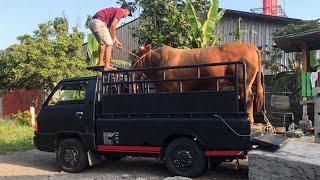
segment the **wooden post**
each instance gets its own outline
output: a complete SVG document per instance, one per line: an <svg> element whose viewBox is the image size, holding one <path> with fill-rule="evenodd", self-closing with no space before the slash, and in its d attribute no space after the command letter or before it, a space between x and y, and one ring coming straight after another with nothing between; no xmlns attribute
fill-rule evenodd
<svg viewBox="0 0 320 180"><path fill-rule="evenodd" d="M304 130L310 130L312 127L312 122L309 120L308 115L307 109L308 101L308 92L305 97L304 96L302 102L303 108L302 121L299 122L299 126ZM307 48L306 44L304 43L302 47L302 57L303 73L308 74L306 73L310 71L310 53ZM307 84L309 83L310 79L307 78L310 76L306 75L306 80ZM306 86L308 89L308 85ZM307 92L309 91L307 88ZM313 93L310 94L309 96Z"/></svg>
<svg viewBox="0 0 320 180"><path fill-rule="evenodd" d="M308 72L308 64L311 64L309 63L308 62L308 54L311 54L307 52L307 48L305 44L304 43L302 50L302 66L303 72Z"/></svg>
<svg viewBox="0 0 320 180"><path fill-rule="evenodd" d="M303 73L307 73L308 71L308 59L307 54L308 56L306 44L304 44L302 48L302 65ZM303 97L302 96L303 100L302 98L303 113L302 118L303 121L307 121L308 120L307 105L307 96Z"/></svg>

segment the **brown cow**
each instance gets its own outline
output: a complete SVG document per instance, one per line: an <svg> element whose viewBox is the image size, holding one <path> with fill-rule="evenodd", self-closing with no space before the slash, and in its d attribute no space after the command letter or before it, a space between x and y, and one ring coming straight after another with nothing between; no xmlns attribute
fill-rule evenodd
<svg viewBox="0 0 320 180"><path fill-rule="evenodd" d="M258 109L262 108L263 100L263 87L261 79L261 55L257 47L251 44L241 43L231 43L229 44L225 44L219 47L191 49L177 49L167 46L163 46L157 49L152 50L150 45L140 48L137 53L138 58L134 59L132 63L132 68L147 67L153 67L176 66L198 64L202 64L226 62L242 61L246 63L247 71L246 91L247 99L247 111L248 111L251 124L254 122L253 115L253 99L252 86L256 78L257 91L256 98L256 104ZM234 73L235 69L234 66L220 66L218 67L211 67L201 68L201 76L224 76L228 73ZM175 78L188 78L197 76L197 69L177 69L175 70L166 70L166 79ZM205 89L211 89L214 83L198 84L195 82L184 82L183 87L183 91ZM171 82L170 84L166 83L155 85L157 91L163 92L165 91L174 92L180 90L178 83ZM154 71L152 72L145 72L146 76L153 80L162 79L163 75L161 71ZM225 85L230 82L219 80L219 86ZM240 80L243 78L243 73L239 72ZM240 87L240 91L243 91L243 87Z"/></svg>

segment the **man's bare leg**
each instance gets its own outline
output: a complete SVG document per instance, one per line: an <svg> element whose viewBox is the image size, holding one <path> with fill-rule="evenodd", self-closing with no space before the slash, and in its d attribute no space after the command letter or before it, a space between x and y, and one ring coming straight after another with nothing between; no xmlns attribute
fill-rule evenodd
<svg viewBox="0 0 320 180"><path fill-rule="evenodd" d="M102 44L100 44L99 47L98 52L99 50L99 66L105 66L105 57L104 59L106 52L106 45Z"/></svg>
<svg viewBox="0 0 320 180"><path fill-rule="evenodd" d="M114 70L114 68L112 68L110 64L111 60L112 46L106 46L106 50L105 63L104 69L109 70Z"/></svg>

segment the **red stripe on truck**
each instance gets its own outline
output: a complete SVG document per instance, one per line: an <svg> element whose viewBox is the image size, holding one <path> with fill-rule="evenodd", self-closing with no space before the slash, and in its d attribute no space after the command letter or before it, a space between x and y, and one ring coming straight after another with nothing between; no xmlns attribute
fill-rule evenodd
<svg viewBox="0 0 320 180"><path fill-rule="evenodd" d="M103 152L119 152L138 153L159 154L160 154L161 148L162 147L156 147L138 146L123 146L105 145L98 145L98 151ZM205 151L205 156L237 156L245 154L242 152L244 151Z"/></svg>
<svg viewBox="0 0 320 180"><path fill-rule="evenodd" d="M157 154L160 154L161 147L155 147L137 146L118 146L102 145L98 145L98 151L107 152L122 152L139 153Z"/></svg>
<svg viewBox="0 0 320 180"><path fill-rule="evenodd" d="M243 151L205 151L205 156L236 156L243 155Z"/></svg>

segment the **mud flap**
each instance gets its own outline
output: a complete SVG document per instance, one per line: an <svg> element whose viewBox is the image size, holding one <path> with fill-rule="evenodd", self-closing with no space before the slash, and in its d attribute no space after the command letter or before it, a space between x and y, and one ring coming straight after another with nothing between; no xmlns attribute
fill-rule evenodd
<svg viewBox="0 0 320 180"><path fill-rule="evenodd" d="M273 152L277 150L282 147L286 143L286 139L284 135L274 134L265 134L260 136L251 138L251 141L252 145L257 145L257 147L253 149L258 149L267 151L271 151Z"/></svg>
<svg viewBox="0 0 320 180"><path fill-rule="evenodd" d="M102 158L101 155L99 155L90 151L88 151L87 154L88 158L89 166L94 166L92 165L98 164L102 162Z"/></svg>

